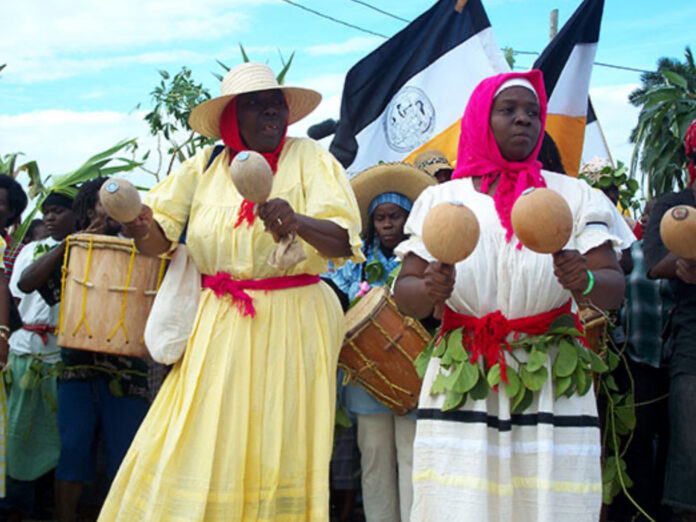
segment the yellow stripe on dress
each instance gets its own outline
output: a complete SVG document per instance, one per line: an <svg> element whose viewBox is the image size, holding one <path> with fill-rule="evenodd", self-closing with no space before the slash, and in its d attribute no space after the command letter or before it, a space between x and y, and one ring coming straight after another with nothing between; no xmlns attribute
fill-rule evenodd
<svg viewBox="0 0 696 522"><path fill-rule="evenodd" d="M431 470L413 471L413 482L433 482L447 486L454 486L483 491L502 497L509 497L513 495L515 489L529 489L548 490L561 493L585 494L592 493L602 493L602 484L598 482L549 481L535 477L512 477L511 484L501 484L477 477L462 475L441 474Z"/></svg>

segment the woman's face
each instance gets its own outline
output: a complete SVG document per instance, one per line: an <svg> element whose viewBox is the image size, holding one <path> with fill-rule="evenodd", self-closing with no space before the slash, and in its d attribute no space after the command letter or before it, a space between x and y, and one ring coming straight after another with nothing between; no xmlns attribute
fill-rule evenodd
<svg viewBox="0 0 696 522"><path fill-rule="evenodd" d="M494 100L490 116L490 125L502 156L509 161L522 161L528 158L535 148L541 132L540 107L535 95L525 87L515 86L503 90Z"/></svg>
<svg viewBox="0 0 696 522"><path fill-rule="evenodd" d="M277 148L284 135L288 123L289 111L282 91L275 89L239 95L237 99L237 115L240 135L246 146L258 152L272 152Z"/></svg>
<svg viewBox="0 0 696 522"><path fill-rule="evenodd" d="M375 208L372 219L375 232L382 246L389 249L395 248L405 237L403 231L408 214L403 208L393 203L382 203Z"/></svg>

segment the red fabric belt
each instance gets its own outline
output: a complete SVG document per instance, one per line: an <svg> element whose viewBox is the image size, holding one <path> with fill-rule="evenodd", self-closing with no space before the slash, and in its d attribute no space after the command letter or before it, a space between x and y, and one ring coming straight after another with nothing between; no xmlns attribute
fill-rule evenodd
<svg viewBox="0 0 696 522"><path fill-rule="evenodd" d="M39 335L44 345L48 345L48 333L54 333L57 327L46 324L37 324L29 325L25 324L21 327L25 330L35 333Z"/></svg>
<svg viewBox="0 0 696 522"><path fill-rule="evenodd" d="M232 301L245 316L255 317L255 309L253 305L253 299L244 290L279 290L312 285L320 282L320 275L303 274L255 280L234 280L228 273L218 272L215 276L203 275L202 282L203 287L213 290L216 296L230 295Z"/></svg>
<svg viewBox="0 0 696 522"><path fill-rule="evenodd" d="M499 310L479 318L457 313L445 305L442 320L441 338L445 332L464 327L464 332L472 335L462 335L462 344L465 350L471 353L471 364L476 363L479 357L483 356L489 368L496 363L500 364L502 380L507 383L505 351L510 351L510 346L507 340L508 335L512 332L524 333L530 335L540 335L548 331L551 325L556 318L562 315L571 313L571 300L560 307L537 315L509 320ZM575 316L576 328L582 332L582 328L579 318Z"/></svg>

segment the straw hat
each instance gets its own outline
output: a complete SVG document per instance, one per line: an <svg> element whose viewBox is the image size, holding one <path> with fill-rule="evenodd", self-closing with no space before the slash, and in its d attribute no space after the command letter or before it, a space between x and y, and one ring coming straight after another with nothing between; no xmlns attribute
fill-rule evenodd
<svg viewBox="0 0 696 522"><path fill-rule="evenodd" d="M318 106L322 97L320 93L310 89L280 85L270 67L264 64L252 62L247 62L233 68L226 74L221 83L221 96L202 102L193 109L189 117L189 124L192 129L205 136L212 138L220 138L219 126L221 115L226 105L236 96L240 94L276 89L282 90L289 108L289 124L295 123L309 114Z"/></svg>
<svg viewBox="0 0 696 522"><path fill-rule="evenodd" d="M363 233L366 229L369 219L368 210L372 201L381 194L389 192L396 192L406 196L413 203L426 187L437 184L436 180L410 164L398 162L375 165L355 175L350 181L351 186L355 194L360 209L363 228Z"/></svg>
<svg viewBox="0 0 696 522"><path fill-rule="evenodd" d="M449 162L444 154L438 150L433 149L425 151L418 155L414 160L414 166L428 173L429 175L434 176L440 169L453 169L452 165Z"/></svg>

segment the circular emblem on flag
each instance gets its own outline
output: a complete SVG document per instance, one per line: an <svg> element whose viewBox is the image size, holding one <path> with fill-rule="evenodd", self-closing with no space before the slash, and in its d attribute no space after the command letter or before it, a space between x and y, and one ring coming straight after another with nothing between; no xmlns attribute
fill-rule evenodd
<svg viewBox="0 0 696 522"><path fill-rule="evenodd" d="M432 136L435 124L435 110L431 101L422 90L411 86L405 86L394 97L389 104L383 118L384 129L388 145L397 152L409 152L423 144Z"/></svg>

